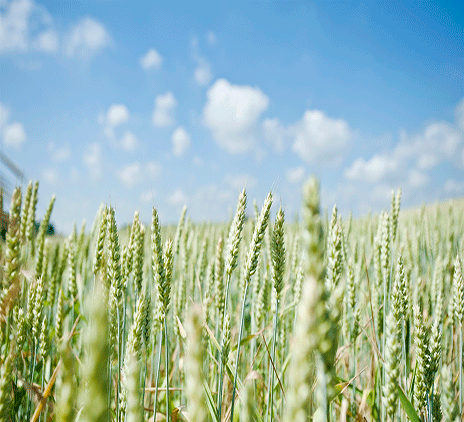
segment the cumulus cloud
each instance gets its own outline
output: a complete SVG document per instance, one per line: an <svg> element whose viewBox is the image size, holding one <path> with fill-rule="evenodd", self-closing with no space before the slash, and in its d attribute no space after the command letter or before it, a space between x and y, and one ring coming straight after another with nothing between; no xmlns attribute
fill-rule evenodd
<svg viewBox="0 0 464 422"><path fill-rule="evenodd" d="M187 151L190 146L190 136L183 127L178 127L174 132L172 136L173 154L178 157L182 155Z"/></svg>
<svg viewBox="0 0 464 422"><path fill-rule="evenodd" d="M105 27L98 21L90 17L84 18L71 27L67 34L60 35L54 27L52 17L44 6L40 5L33 0L15 0L4 3L4 10L0 12L0 53L24 53L32 51L38 51L50 54L58 52L61 44L64 56L89 59L111 43L111 38ZM34 69L41 67L35 65Z"/></svg>
<svg viewBox="0 0 464 422"><path fill-rule="evenodd" d="M19 150L26 139L26 134L24 128L22 124L18 122L13 122L5 126L3 130L3 138L4 144L9 147Z"/></svg>
<svg viewBox="0 0 464 422"><path fill-rule="evenodd" d="M254 147L256 140L256 131L258 123L262 113L267 109L269 103L269 99L259 88L243 85L233 85L225 79L218 79L207 92L207 102L203 111L203 120L204 124L211 132L214 140L220 147L233 154L247 151Z"/></svg>
<svg viewBox="0 0 464 422"><path fill-rule="evenodd" d="M357 158L347 170L343 173L347 179L376 183L390 181L408 183L411 188L419 188L425 186L429 179L425 172L433 169L443 162L455 163L458 167L464 165L459 156L459 152L464 140L464 135L459 129L462 101L455 109L456 125L442 121L429 123L421 133L410 136L403 130L400 134L400 141L392 150L377 154L369 159Z"/></svg>
<svg viewBox="0 0 464 422"><path fill-rule="evenodd" d="M0 53L22 53L27 52L33 49L49 53L57 52L59 42L57 33L52 27L52 18L43 6L39 5L32 0L14 0L5 4L5 11L0 11Z"/></svg>
<svg viewBox="0 0 464 422"><path fill-rule="evenodd" d="M48 145L48 150L50 155L53 162L58 163L66 161L70 159L71 157L71 152L69 144L67 142L65 145L57 147L54 142L50 142Z"/></svg>
<svg viewBox="0 0 464 422"><path fill-rule="evenodd" d="M291 183L297 183L302 181L304 177L305 173L305 169L303 166L301 166L287 170L287 180Z"/></svg>
<svg viewBox="0 0 464 422"><path fill-rule="evenodd" d="M158 95L155 100L155 107L152 118L153 124L157 127L167 127L173 125L175 121L173 115L177 102L172 92L168 92L163 95Z"/></svg>
<svg viewBox="0 0 464 422"><path fill-rule="evenodd" d="M115 104L111 106L110 107L107 113L107 120L108 124L114 127L127 122L129 118L129 112L126 106L122 104Z"/></svg>
<svg viewBox="0 0 464 422"><path fill-rule="evenodd" d="M352 180L369 181L375 183L386 178L388 176L394 175L398 170L399 164L394 158L384 155L376 155L367 161L362 158L359 158L354 161L350 168L346 169L344 174L347 179Z"/></svg>
<svg viewBox="0 0 464 422"><path fill-rule="evenodd" d="M87 145L83 157L83 161L88 170L89 177L94 181L100 179L102 174L102 163L101 148L100 144L96 143L92 143Z"/></svg>
<svg viewBox="0 0 464 422"><path fill-rule="evenodd" d="M171 205L175 206L184 205L188 202L188 196L184 193L182 189L178 188L168 196L168 201Z"/></svg>
<svg viewBox="0 0 464 422"><path fill-rule="evenodd" d="M57 32L53 29L48 29L37 36L33 43L34 48L40 51L51 54L57 52L59 48L59 37Z"/></svg>
<svg viewBox="0 0 464 422"><path fill-rule="evenodd" d="M122 149L129 152L133 152L137 149L139 142L136 136L130 131L126 131L123 136L121 140L121 145Z"/></svg>
<svg viewBox="0 0 464 422"><path fill-rule="evenodd" d="M142 68L146 71L148 71L152 69L156 70L160 69L163 62L163 58L159 53L158 51L152 48L150 49L149 49L145 55L140 58L140 64Z"/></svg>
<svg viewBox="0 0 464 422"><path fill-rule="evenodd" d="M411 141L411 153L417 154L417 162L419 168L425 170L431 169L441 162L452 158L462 140L462 135L456 129L446 122L435 122L428 125L422 134L414 136Z"/></svg>
<svg viewBox="0 0 464 422"><path fill-rule="evenodd" d="M123 104L112 104L109 108L106 114L100 114L98 120L104 127L105 134L109 139L114 141L115 134L114 133L114 129L119 126L128 122L130 115L128 108Z"/></svg>
<svg viewBox="0 0 464 422"><path fill-rule="evenodd" d="M340 162L350 143L354 135L348 124L344 120L338 119L334 119L325 115L322 111L314 110L307 110L304 114L303 118L293 127L294 135L294 139L292 149L304 160L311 163L320 162L333 165Z"/></svg>
<svg viewBox="0 0 464 422"><path fill-rule="evenodd" d="M102 23L90 17L85 17L76 24L71 29L64 39L64 54L69 57L75 57L87 60L97 54L111 43L111 38L108 32Z"/></svg>

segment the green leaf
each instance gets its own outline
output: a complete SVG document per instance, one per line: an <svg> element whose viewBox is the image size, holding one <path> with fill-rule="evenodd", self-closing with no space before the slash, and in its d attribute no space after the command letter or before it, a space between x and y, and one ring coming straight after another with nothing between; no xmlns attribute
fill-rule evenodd
<svg viewBox="0 0 464 422"><path fill-rule="evenodd" d="M401 388L397 383L396 385L399 396L401 404L407 415L409 419L413 422L421 422L421 420L417 414L413 406L406 396Z"/></svg>
<svg viewBox="0 0 464 422"><path fill-rule="evenodd" d="M204 388L206 393L207 399L207 403L211 418L212 418L213 422L219 422L218 417L216 410L215 404L212 393L206 381L204 381Z"/></svg>

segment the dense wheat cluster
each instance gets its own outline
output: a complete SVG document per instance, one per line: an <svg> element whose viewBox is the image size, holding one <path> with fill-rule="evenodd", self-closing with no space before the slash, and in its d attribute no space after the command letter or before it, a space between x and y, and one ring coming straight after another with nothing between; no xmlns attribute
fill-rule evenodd
<svg viewBox="0 0 464 422"><path fill-rule="evenodd" d="M6 239L1 245L0 309L0 421L46 421L125 422L160 421L321 421L461 421L463 398L463 360L464 284L462 272L464 208L460 202L423 207L417 211L400 212L401 191L392 193L391 210L359 219L341 218L335 206L330 214L321 213L318 182L313 177L304 185L300 221L287 222L284 208L271 213L273 195L269 193L261 208L247 209L247 192L241 191L233 220L224 224L192 223L185 208L176 227L163 225L154 207L151 222L144 226L136 212L130 229L118 230L115 210L109 205L102 206L89 232L75 228L67 238L45 235L55 200L53 196L37 232L34 228L39 185L30 183L23 195L18 187L13 193Z"/></svg>

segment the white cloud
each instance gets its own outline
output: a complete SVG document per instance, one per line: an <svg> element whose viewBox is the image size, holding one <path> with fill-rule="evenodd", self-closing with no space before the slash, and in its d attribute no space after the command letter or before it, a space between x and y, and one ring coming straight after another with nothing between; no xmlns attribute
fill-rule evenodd
<svg viewBox="0 0 464 422"><path fill-rule="evenodd" d="M92 143L87 145L86 149L83 156L83 161L86 166L88 170L89 176L91 179L95 181L101 178L102 172L102 165L101 148L100 144L96 143Z"/></svg>
<svg viewBox="0 0 464 422"><path fill-rule="evenodd" d="M1 103L0 104L0 129L2 129L7 122L8 122L10 118L10 113L11 115L9 108L5 105Z"/></svg>
<svg viewBox="0 0 464 422"><path fill-rule="evenodd" d="M462 140L462 135L458 133L456 129L446 122L436 122L428 125L425 129L423 133L412 138L412 151L418 155L418 164L419 168L425 170L433 168L442 161L452 158Z"/></svg>
<svg viewBox="0 0 464 422"><path fill-rule="evenodd" d="M279 153L283 152L285 145L285 141L289 134L289 130L283 126L280 122L278 118L272 119L265 119L262 126L265 139L273 145L275 151Z"/></svg>
<svg viewBox="0 0 464 422"><path fill-rule="evenodd" d="M145 172L150 179L156 179L159 175L161 172L161 166L155 162L153 161L149 162L145 165Z"/></svg>
<svg viewBox="0 0 464 422"><path fill-rule="evenodd" d="M139 162L135 162L135 163L124 166L117 174L122 183L126 186L130 188L143 182L144 178L141 164Z"/></svg>
<svg viewBox="0 0 464 422"><path fill-rule="evenodd" d="M53 185L53 186L58 184L59 178L58 174L56 170L51 168L47 168L49 169L45 169L42 174L44 179L49 185Z"/></svg>
<svg viewBox="0 0 464 422"><path fill-rule="evenodd" d="M14 122L4 127L3 134L3 139L4 143L7 147L11 147L15 149L20 149L22 145L26 139L26 134L24 128L22 124L18 122Z"/></svg>
<svg viewBox="0 0 464 422"><path fill-rule="evenodd" d="M121 145L122 149L129 152L133 152L137 149L139 142L136 136L130 131L126 131L123 136L121 141Z"/></svg>
<svg viewBox="0 0 464 422"><path fill-rule="evenodd" d="M36 39L32 42L35 49L43 52L51 54L57 52L59 47L59 37L56 31L52 29L47 29L49 30L44 31L38 35Z"/></svg>
<svg viewBox="0 0 464 422"><path fill-rule="evenodd" d="M201 60L198 66L195 70L194 73L194 77L197 84L201 86L205 86L209 84L212 78L211 68L210 64L203 59L204 60Z"/></svg>
<svg viewBox="0 0 464 422"><path fill-rule="evenodd" d="M464 181L457 181L453 179L448 179L445 183L444 188L447 193L454 194L462 194L464 191Z"/></svg>
<svg viewBox="0 0 464 422"><path fill-rule="evenodd" d="M216 46L217 42L217 38L214 32L210 31L207 34L207 41L209 46L212 47Z"/></svg>
<svg viewBox="0 0 464 422"><path fill-rule="evenodd" d="M190 146L190 136L183 127L178 127L174 132L172 136L173 154L178 157L182 155L187 151Z"/></svg>
<svg viewBox="0 0 464 422"><path fill-rule="evenodd" d="M66 161L70 159L71 157L71 151L68 143L60 147L58 147L53 143L55 142L50 142L48 146L48 150L51 156L53 162L57 163Z"/></svg>
<svg viewBox="0 0 464 422"><path fill-rule="evenodd" d="M128 108L123 104L112 104L109 108L105 115L100 114L98 118L99 123L104 126L104 131L106 136L115 143L115 139L114 129L119 126L128 122L130 115ZM120 146L124 148L124 144ZM124 142L124 138L122 142Z"/></svg>
<svg viewBox="0 0 464 422"><path fill-rule="evenodd" d="M174 206L185 205L188 201L188 196L181 190L183 189L177 188L173 193L169 195L168 200L169 203Z"/></svg>
<svg viewBox="0 0 464 422"><path fill-rule="evenodd" d="M252 188L256 185L257 181L255 178L247 174L231 175L226 175L226 176L224 180L232 189L237 190L242 190L244 186L246 186L248 190Z"/></svg>
<svg viewBox="0 0 464 422"><path fill-rule="evenodd" d="M307 110L304 114L303 119L293 127L294 133L294 140L292 148L301 158L308 162L321 162L334 165L340 162L354 135L348 125L344 120L331 118L327 116L322 112L317 110Z"/></svg>
<svg viewBox="0 0 464 422"><path fill-rule="evenodd" d="M233 85L224 79L218 79L207 92L207 102L203 111L203 118L204 124L211 132L214 139L219 146L230 153L241 153L251 149L255 144L255 134L258 122L262 114L267 108L269 103L269 99L259 88L243 85Z"/></svg>
<svg viewBox="0 0 464 422"><path fill-rule="evenodd" d="M411 169L408 173L408 183L411 188L419 188L423 187L427 184L428 180L428 177L425 173L415 169Z"/></svg>
<svg viewBox="0 0 464 422"><path fill-rule="evenodd" d="M287 180L291 183L297 183L302 181L304 177L305 173L305 168L302 166L299 167L290 169L287 172Z"/></svg>
<svg viewBox="0 0 464 422"><path fill-rule="evenodd" d="M36 48L49 52L51 45L51 35L46 31L41 33L49 34L43 37L39 35L36 41L32 42L31 37L51 25L51 17L43 6L40 6L31 0L14 0L9 3L6 3L4 11L0 11L0 53L12 52L10 53L26 52L30 50L33 43Z"/></svg>
<svg viewBox="0 0 464 422"><path fill-rule="evenodd" d="M153 119L152 117L153 124L157 127L165 127L173 125L175 121L173 115L177 102L172 92L168 92L163 95L158 95L155 100L155 108L153 112Z"/></svg>
<svg viewBox="0 0 464 422"><path fill-rule="evenodd" d="M107 122L109 126L115 127L119 125L128 121L129 117L129 112L126 106L122 104L114 104L110 106L110 107L107 113Z"/></svg>
<svg viewBox="0 0 464 422"><path fill-rule="evenodd" d="M196 62L197 66L194 72L194 78L196 82L199 86L207 86L210 82L212 78L212 73L210 64L206 58L200 54L198 38L197 37L193 37L190 42L192 55L193 60ZM211 39L216 36L212 33Z"/></svg>
<svg viewBox="0 0 464 422"><path fill-rule="evenodd" d="M158 51L152 48L150 49L149 49L145 55L140 58L140 64L143 69L147 71L152 69L159 70L163 62L163 58L159 53Z"/></svg>
<svg viewBox="0 0 464 422"><path fill-rule="evenodd" d="M99 52L111 43L111 38L108 32L102 23L90 17L85 17L76 24L73 27L65 38L64 43L64 54L69 57L76 57L87 60Z"/></svg>
<svg viewBox="0 0 464 422"><path fill-rule="evenodd" d="M367 161L362 158L359 158L354 161L350 168L346 169L344 174L347 179L352 180L357 180L371 182L375 183L386 178L388 176L394 175L398 170L399 164L394 158L383 155L376 155Z"/></svg>

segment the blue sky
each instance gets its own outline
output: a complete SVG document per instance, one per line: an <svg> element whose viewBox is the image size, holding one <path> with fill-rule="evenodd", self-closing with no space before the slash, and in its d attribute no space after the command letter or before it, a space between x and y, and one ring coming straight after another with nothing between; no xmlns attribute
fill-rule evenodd
<svg viewBox="0 0 464 422"><path fill-rule="evenodd" d="M403 207L464 195L464 5L460 2L308 2L302 1L194 2L64 1L0 0L0 147L25 173L27 178L40 180L39 217L53 192L58 195L52 219L59 230L66 232L85 218L90 225L101 201L114 204L119 224L130 222L136 209L148 223L152 206L157 206L163 222L176 222L185 202L193 220L224 220L234 208L239 190L246 183L249 198L261 201L271 188L290 217L299 209L302 180L314 172L321 179L323 205L359 214L388 207L391 189L403 188ZM2 169L13 183L15 178Z"/></svg>

